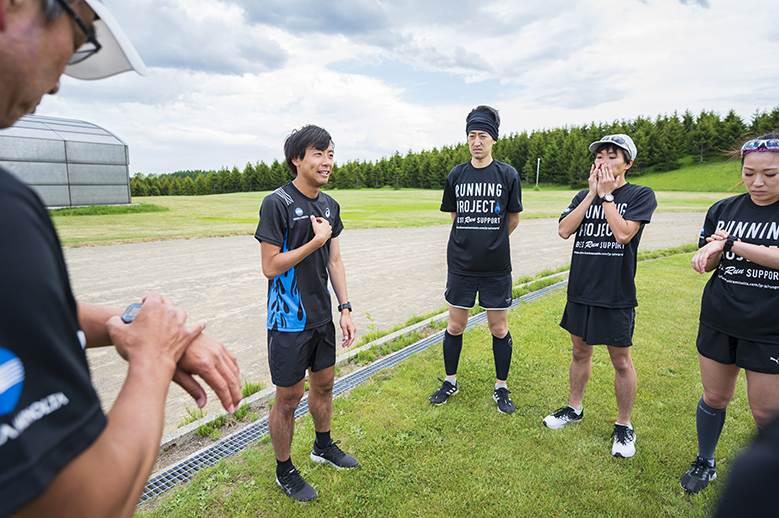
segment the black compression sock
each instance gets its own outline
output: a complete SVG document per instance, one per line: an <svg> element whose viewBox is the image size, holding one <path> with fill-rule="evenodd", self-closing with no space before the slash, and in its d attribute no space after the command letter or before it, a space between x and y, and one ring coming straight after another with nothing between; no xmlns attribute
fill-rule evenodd
<svg viewBox="0 0 779 518"><path fill-rule="evenodd" d="M462 335L452 335L445 331L443 342L443 353L445 365L445 368L447 376L452 376L456 375L463 342L463 338Z"/></svg>
<svg viewBox="0 0 779 518"><path fill-rule="evenodd" d="M507 380L511 361L512 351L512 339L510 333L508 333L502 338L498 338L493 335L493 350L496 372L496 378L499 380Z"/></svg>
<svg viewBox="0 0 779 518"><path fill-rule="evenodd" d="M288 472L294 467L292 463L291 458L289 458L285 461L277 461L277 465L276 472L277 477L280 477Z"/></svg>
<svg viewBox="0 0 779 518"><path fill-rule="evenodd" d="M326 447L330 444L332 440L331 441L330 431L325 432L315 432L316 436L316 443L317 447L322 448Z"/></svg>

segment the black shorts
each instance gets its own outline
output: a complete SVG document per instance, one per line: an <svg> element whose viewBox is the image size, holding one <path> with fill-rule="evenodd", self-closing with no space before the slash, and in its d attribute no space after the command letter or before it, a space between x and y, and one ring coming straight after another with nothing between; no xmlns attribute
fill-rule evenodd
<svg viewBox="0 0 779 518"><path fill-rule="evenodd" d="M605 345L617 347L631 347L635 323L635 308L607 308L576 303L567 301L560 325L571 334L582 338L587 345Z"/></svg>
<svg viewBox="0 0 779 518"><path fill-rule="evenodd" d="M446 290L444 295L448 304L454 307L465 309L470 309L474 307L477 293L480 307L486 310L501 310L508 309L513 302L512 293L512 280L511 273L502 274L486 277L480 277L448 273Z"/></svg>
<svg viewBox="0 0 779 518"><path fill-rule="evenodd" d="M749 341L730 336L715 330L699 322L699 328L696 343L698 352L703 356L722 364L735 365L741 368L755 372L769 374L779 374L779 344Z"/></svg>
<svg viewBox="0 0 779 518"><path fill-rule="evenodd" d="M317 372L334 365L336 357L335 336L335 326L331 321L319 327L301 332L285 332L268 330L268 356L269 368L273 384L280 387L290 387L301 381L305 376L306 370L310 368L312 372Z"/></svg>

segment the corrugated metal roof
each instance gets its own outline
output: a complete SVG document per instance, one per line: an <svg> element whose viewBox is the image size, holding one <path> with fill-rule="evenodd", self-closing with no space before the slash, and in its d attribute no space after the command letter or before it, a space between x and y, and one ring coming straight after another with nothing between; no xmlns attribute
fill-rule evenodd
<svg viewBox="0 0 779 518"><path fill-rule="evenodd" d="M26 115L19 119L12 127L0 130L0 136L30 138L36 138L40 139L103 144L113 144L126 146L125 142L109 131L92 123L80 120L59 118L37 115Z"/></svg>

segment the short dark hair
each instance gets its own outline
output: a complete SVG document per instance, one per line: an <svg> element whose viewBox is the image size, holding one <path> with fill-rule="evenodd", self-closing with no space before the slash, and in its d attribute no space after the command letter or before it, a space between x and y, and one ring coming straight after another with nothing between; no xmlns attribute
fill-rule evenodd
<svg viewBox="0 0 779 518"><path fill-rule="evenodd" d="M466 123L468 122L471 116L475 113L480 112L484 112L490 115L493 119L498 127L500 126L500 118L498 110L486 105L480 105L475 108L467 115L466 119Z"/></svg>
<svg viewBox="0 0 779 518"><path fill-rule="evenodd" d="M293 174L297 174L297 168L292 161L295 159L301 159L305 156L306 150L310 147L322 151L326 151L329 146L334 144L330 135L325 129L314 125L307 125L293 131L287 138L284 143L284 152L287 165Z"/></svg>
<svg viewBox="0 0 779 518"><path fill-rule="evenodd" d="M605 150L608 153L614 152L615 154L618 150L622 154L625 164L630 164L631 160L626 150L612 143L606 142L601 145L596 149L595 154L600 153Z"/></svg>

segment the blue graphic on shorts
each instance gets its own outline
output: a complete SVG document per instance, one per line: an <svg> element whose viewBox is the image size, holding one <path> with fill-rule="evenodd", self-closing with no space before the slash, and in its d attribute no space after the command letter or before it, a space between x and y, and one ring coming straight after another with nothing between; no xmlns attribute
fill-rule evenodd
<svg viewBox="0 0 779 518"><path fill-rule="evenodd" d="M24 368L20 359L11 352L4 348L0 348L0 416L8 415L15 409L19 401L21 395L24 382Z"/></svg>
<svg viewBox="0 0 779 518"><path fill-rule="evenodd" d="M290 332L297 332L305 330L306 313L301 300L295 266L273 279L269 288L267 318L267 328L271 330ZM289 251L286 236L282 252Z"/></svg>
<svg viewBox="0 0 779 518"><path fill-rule="evenodd" d="M500 213L500 208L499 201L496 201L495 208L495 213Z"/></svg>

